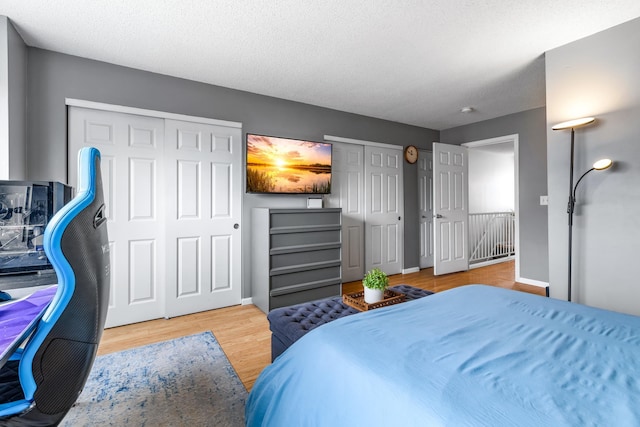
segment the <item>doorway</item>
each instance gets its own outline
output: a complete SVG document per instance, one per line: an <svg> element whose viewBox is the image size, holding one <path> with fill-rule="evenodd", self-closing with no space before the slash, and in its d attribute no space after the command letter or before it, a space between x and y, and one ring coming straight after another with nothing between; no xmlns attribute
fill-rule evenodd
<svg viewBox="0 0 640 427"><path fill-rule="evenodd" d="M507 208L502 206L495 212L506 212L512 218L513 228L512 232L499 235L501 239L501 246L508 247L509 256L503 257L490 256L492 259L479 263L473 263L460 266L453 270L459 271L488 265L497 262L501 262L515 259L515 277L519 277L520 260L519 255L519 205L518 184L519 180L518 161L518 134L513 134L494 138L463 143L460 147L465 154L472 153L468 161L471 171L466 174L466 182L473 181L465 196L469 195L470 200L465 204L466 216L458 221L465 226L463 232L458 234L464 236L464 255L469 258L477 245L469 241L469 234L466 228L469 221L469 213L473 214L477 203L474 199L479 191L475 187L476 181L471 175L474 171L474 167L471 163L478 153L490 153L483 156L489 158L493 155L509 156L511 165L511 172L506 173L510 178L506 187L510 188L512 205ZM439 263L439 258L447 262L452 257L438 256L435 245L439 243L441 251L451 252L451 248L462 246L456 241L455 233L436 244L434 237L438 221L434 221L436 201L442 199L442 186L436 182L433 161L434 153L427 151L421 151L420 155L424 162L419 164L418 183L420 193L420 237L421 241L420 268L427 268L433 266L436 271L440 270L437 274L444 272L453 272L446 268L435 269L435 264ZM506 197L504 189L497 190L493 188L481 190L486 195L494 195L490 192L500 193L502 198ZM481 168L489 169L495 166L486 160L480 164ZM505 175L504 171L499 179L494 181L505 183ZM505 219L498 219L493 222L498 223ZM440 147L446 144L433 144ZM504 242L507 237L511 240ZM433 256L428 253L431 249Z"/></svg>
<svg viewBox="0 0 640 427"><path fill-rule="evenodd" d="M515 259L516 277L519 277L519 204L518 183L519 179L518 160L518 134L493 138L461 144L469 149L469 235L470 269Z"/></svg>

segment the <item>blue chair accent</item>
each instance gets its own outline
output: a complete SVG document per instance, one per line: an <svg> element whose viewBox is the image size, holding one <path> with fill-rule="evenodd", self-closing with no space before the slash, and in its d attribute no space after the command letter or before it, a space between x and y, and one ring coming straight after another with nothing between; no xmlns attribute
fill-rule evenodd
<svg viewBox="0 0 640 427"><path fill-rule="evenodd" d="M45 230L44 241L45 252L58 276L58 287L51 303L22 351L17 351L0 371L0 425L29 425L34 426L57 425L75 402L83 388L92 366L102 334L107 313L110 279L109 248L100 167L100 152L94 148L83 148L78 155L78 178L77 195L52 218Z"/></svg>

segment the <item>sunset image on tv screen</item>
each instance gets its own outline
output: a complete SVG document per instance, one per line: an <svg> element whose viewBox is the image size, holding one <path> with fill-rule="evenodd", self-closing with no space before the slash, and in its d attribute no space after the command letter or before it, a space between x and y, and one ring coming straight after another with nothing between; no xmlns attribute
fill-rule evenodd
<svg viewBox="0 0 640 427"><path fill-rule="evenodd" d="M257 193L285 193L326 194L330 193L331 177L331 144L258 135L247 134L247 191Z"/></svg>

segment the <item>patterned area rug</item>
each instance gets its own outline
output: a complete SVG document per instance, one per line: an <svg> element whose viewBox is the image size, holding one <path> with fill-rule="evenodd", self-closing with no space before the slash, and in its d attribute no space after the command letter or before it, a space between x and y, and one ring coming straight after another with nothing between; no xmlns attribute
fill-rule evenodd
<svg viewBox="0 0 640 427"><path fill-rule="evenodd" d="M247 393L245 389L215 338L210 332L207 332L103 356L97 357L86 385L74 406L62 422L62 426L201 426L244 426L244 410Z"/></svg>

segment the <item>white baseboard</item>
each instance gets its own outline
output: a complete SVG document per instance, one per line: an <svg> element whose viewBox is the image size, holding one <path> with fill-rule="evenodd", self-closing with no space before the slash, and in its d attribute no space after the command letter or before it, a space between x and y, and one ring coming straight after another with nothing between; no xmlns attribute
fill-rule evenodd
<svg viewBox="0 0 640 427"><path fill-rule="evenodd" d="M253 304L252 299L250 296L249 298L245 298L241 299L241 305L249 305Z"/></svg>
<svg viewBox="0 0 640 427"><path fill-rule="evenodd" d="M518 282L525 284L542 287L547 288L550 286L547 282L538 281L533 279L529 279L520 277L516 277L518 278L514 279Z"/></svg>
<svg viewBox="0 0 640 427"><path fill-rule="evenodd" d="M406 274L415 273L420 271L420 268L418 267L411 267L413 268L402 269L401 275L402 274Z"/></svg>

